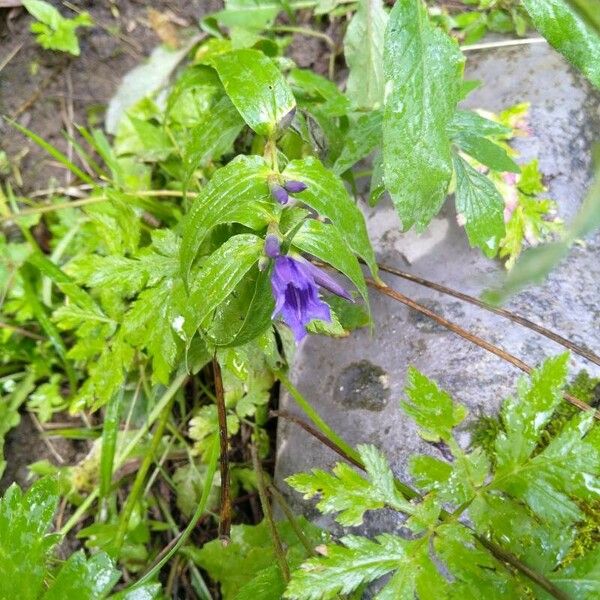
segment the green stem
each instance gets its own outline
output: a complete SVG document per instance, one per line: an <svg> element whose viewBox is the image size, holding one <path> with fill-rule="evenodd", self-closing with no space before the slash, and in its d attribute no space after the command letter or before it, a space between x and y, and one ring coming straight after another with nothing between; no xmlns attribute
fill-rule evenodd
<svg viewBox="0 0 600 600"><path fill-rule="evenodd" d="M131 587L135 588L151 580L172 557L188 539L200 518L204 514L208 500L217 466L219 455L219 438L215 437L209 460L203 489L201 498L195 512L190 521L181 535L173 546L160 560Z"/></svg>
<svg viewBox="0 0 600 600"><path fill-rule="evenodd" d="M332 442L341 449L346 454L351 457L356 461L362 464L360 456L355 449L347 443L325 422L306 399L302 395L299 391L291 382L283 372L277 371L275 374L299 406L318 429Z"/></svg>
<svg viewBox="0 0 600 600"><path fill-rule="evenodd" d="M182 372L176 377L152 410L143 426L137 431L121 454L115 460L114 471L122 466L130 455L150 429L165 407L171 400L179 389L187 380L189 376L187 372ZM64 525L59 532L61 536L66 535L80 520L99 496L99 486L96 486Z"/></svg>
<svg viewBox="0 0 600 600"><path fill-rule="evenodd" d="M279 505L299 540L305 548L309 556L313 556L316 555L313 546L302 530L295 517L292 510L281 492L272 484L270 484L268 489Z"/></svg>
<svg viewBox="0 0 600 600"><path fill-rule="evenodd" d="M150 447L146 453L138 471L133 485L122 512L116 535L115 545L117 549L121 549L129 524L129 522L143 488L146 476L154 460L155 455L163 436L164 431L171 414L171 407L175 397L175 393L164 407L156 428L151 443Z"/></svg>

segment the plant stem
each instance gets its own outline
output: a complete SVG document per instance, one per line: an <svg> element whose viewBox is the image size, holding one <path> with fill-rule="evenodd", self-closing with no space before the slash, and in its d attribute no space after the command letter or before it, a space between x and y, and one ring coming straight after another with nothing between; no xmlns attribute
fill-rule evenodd
<svg viewBox="0 0 600 600"><path fill-rule="evenodd" d="M534 44L539 43L547 43L546 39L542 37L537 38L514 39L468 45L464 45L460 47L461 51L465 52L469 51L490 49Z"/></svg>
<svg viewBox="0 0 600 600"><path fill-rule="evenodd" d="M503 317L532 330L542 335L563 346L586 359L600 366L600 357L589 350L571 341L548 329L533 322L526 318L511 311L494 306L484 302L477 298L413 274L379 263L378 268L382 271L392 274L417 284L456 298Z"/></svg>
<svg viewBox="0 0 600 600"><path fill-rule="evenodd" d="M154 577L188 539L200 518L204 514L213 482L219 455L219 440L215 438L207 466L206 476L201 498L194 514L185 529L171 548L166 554L131 587L134 588L145 583Z"/></svg>
<svg viewBox="0 0 600 600"><path fill-rule="evenodd" d="M305 548L309 556L314 556L316 553L313 546L304 533L298 523L294 515L292 510L281 492L271 483L268 487L269 491L278 503L299 540Z"/></svg>
<svg viewBox="0 0 600 600"><path fill-rule="evenodd" d="M362 465L359 454L336 433L320 416L306 399L302 395L282 371L278 371L274 374L283 384L295 401L308 417L325 436L334 444L343 451L344 454L352 458L352 462L356 461Z"/></svg>
<svg viewBox="0 0 600 600"><path fill-rule="evenodd" d="M384 284L380 284L369 278L366 279L367 284L384 294L396 300L428 317L453 332L474 344L503 359L529 375L533 370L529 365L520 359L461 327L449 321L394 289ZM595 410L586 403L568 393L563 393L563 397L570 403L583 411L592 411L596 419L600 419L600 412Z"/></svg>
<svg viewBox="0 0 600 600"><path fill-rule="evenodd" d="M152 438L150 447L145 454L142 462L138 471L133 485L122 512L116 534L115 545L117 549L121 548L128 528L130 519L142 490L146 476L154 460L155 454L162 439L167 422L171 415L171 407L175 397L175 393L169 400L169 402L164 407Z"/></svg>
<svg viewBox="0 0 600 600"><path fill-rule="evenodd" d="M230 490L230 484L228 450L229 450L227 424L227 413L225 403L222 376L220 366L216 357L212 360L219 430L220 450L221 501L220 506L219 536L224 544L229 544L232 513Z"/></svg>
<svg viewBox="0 0 600 600"><path fill-rule="evenodd" d="M258 492L262 507L264 517L268 524L274 550L276 558L280 568L283 578L286 583L290 581L290 576L289 567L287 563L284 550L274 521L270 504L267 495L262 471L255 444L252 442L251 451L252 461L256 475Z"/></svg>
<svg viewBox="0 0 600 600"><path fill-rule="evenodd" d="M269 416L281 418L288 420L296 424L350 463L362 469L364 464L358 459L353 456L349 455L335 443L331 441L328 437L297 416L284 410L277 411L271 411Z"/></svg>

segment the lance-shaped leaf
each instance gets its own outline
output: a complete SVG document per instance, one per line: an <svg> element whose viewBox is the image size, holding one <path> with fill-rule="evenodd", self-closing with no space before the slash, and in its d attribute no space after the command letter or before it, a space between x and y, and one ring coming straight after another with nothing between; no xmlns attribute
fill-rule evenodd
<svg viewBox="0 0 600 600"><path fill-rule="evenodd" d="M368 296L365 281L357 259L350 249L346 241L338 230L333 226L314 219L310 219L305 221L300 229L293 238L293 246L328 263L348 277L357 288L367 304Z"/></svg>
<svg viewBox="0 0 600 600"><path fill-rule="evenodd" d="M499 243L505 233L504 216L503 218L504 201L492 181L472 167L460 157L456 156L454 161L456 174L456 210L464 224L470 244L479 247L488 257L492 257L496 254Z"/></svg>
<svg viewBox="0 0 600 600"><path fill-rule="evenodd" d="M406 230L415 224L422 231L440 208L445 198L452 173L452 157L447 127L454 114L459 98L464 59L455 42L430 22L422 0L398 0L391 12L385 39L384 64L385 80L385 100L383 130L384 181Z"/></svg>
<svg viewBox="0 0 600 600"><path fill-rule="evenodd" d="M344 40L344 55L350 70L346 87L346 93L356 107L371 109L382 105L384 85L383 64L383 58L384 36L388 19L388 13L384 10L382 0L360 0L358 8L349 25Z"/></svg>
<svg viewBox="0 0 600 600"><path fill-rule="evenodd" d="M181 328L188 344L199 327L211 314L233 291L244 276L257 261L262 253L263 239L251 234L241 234L230 238L203 262L196 277L192 283L189 303Z"/></svg>
<svg viewBox="0 0 600 600"><path fill-rule="evenodd" d="M565 0L523 0L523 3L535 26L547 40L587 77L596 87L600 89L600 28L593 25L600 22L600 4L598 0L575 1L569 2Z"/></svg>
<svg viewBox="0 0 600 600"><path fill-rule="evenodd" d="M259 229L273 219L276 208L270 194L267 181L270 170L264 160L257 156L240 156L217 171L195 201L183 224L183 238L181 250L181 264L183 276L187 276L201 244L208 232L217 224L231 222L240 223L254 229Z"/></svg>
<svg viewBox="0 0 600 600"><path fill-rule="evenodd" d="M367 263L372 273L377 273L377 267L375 257L368 236L364 218L360 210L350 197L341 179L323 166L321 162L311 156L305 159L291 161L287 166L283 174L285 179L302 181L307 185L307 189L295 196L323 216L329 219L347 241L351 249Z"/></svg>
<svg viewBox="0 0 600 600"><path fill-rule="evenodd" d="M381 111L371 111L352 122L346 135L342 149L333 167L333 171L339 175L351 167L357 162L371 153L377 147L381 145L382 137L382 118L383 116Z"/></svg>
<svg viewBox="0 0 600 600"><path fill-rule="evenodd" d="M272 136L281 120L294 109L296 104L292 91L274 62L260 51L252 49L240 49L213 57L209 63L216 69L227 94L248 125L259 135Z"/></svg>

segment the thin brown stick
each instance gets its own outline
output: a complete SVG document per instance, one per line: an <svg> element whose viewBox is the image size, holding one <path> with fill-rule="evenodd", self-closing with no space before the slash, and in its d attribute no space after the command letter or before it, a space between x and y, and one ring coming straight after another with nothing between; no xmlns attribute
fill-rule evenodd
<svg viewBox="0 0 600 600"><path fill-rule="evenodd" d="M42 341L46 339L44 337L25 329L8 323L0 322L0 327L14 332L29 338L32 339Z"/></svg>
<svg viewBox="0 0 600 600"><path fill-rule="evenodd" d="M251 453L253 465L256 474L257 486L264 516L268 524L275 554L277 560L285 582L289 582L290 578L290 573L282 543L274 521L271 508L266 490L263 473L257 453L256 447L253 443L251 446Z"/></svg>
<svg viewBox="0 0 600 600"><path fill-rule="evenodd" d="M480 300L477 298L421 277L389 266L377 263L380 270L394 275L466 302L515 322L536 332L567 348L575 353L600 366L600 357L591 351L575 343L548 329L533 322L526 318L511 311L493 306Z"/></svg>
<svg viewBox="0 0 600 600"><path fill-rule="evenodd" d="M340 447L330 440L323 434L301 418L285 410L280 410L278 411L270 411L269 415L272 417L280 417L296 424L300 427L347 461L361 469L364 469L364 465L343 451Z"/></svg>
<svg viewBox="0 0 600 600"><path fill-rule="evenodd" d="M59 66L58 68L43 80L32 95L19 106L11 116L11 120L15 120L25 112L31 108L43 94L47 87L61 74L64 69L64 66Z"/></svg>
<svg viewBox="0 0 600 600"><path fill-rule="evenodd" d="M222 376L220 366L216 357L212 360L219 429L220 443L220 456L221 494L220 509L219 532L219 537L225 545L230 542L230 535L232 512L230 489L228 449L227 415L225 403Z"/></svg>
<svg viewBox="0 0 600 600"><path fill-rule="evenodd" d="M516 556L480 535L473 532L475 539L499 560L509 564L518 571L537 584L558 600L572 600L571 596L565 593L544 576L532 569L527 565L519 560Z"/></svg>
<svg viewBox="0 0 600 600"><path fill-rule="evenodd" d="M367 277L367 284L382 293L402 303L412 309L424 315L453 332L474 344L503 359L507 362L515 366L529 375L533 370L529 365L520 359L457 325L449 321L394 289L384 284L379 284ZM570 394L564 393L563 396L566 400L583 411L593 411L595 418L600 419L600 412L596 411L586 403L575 397Z"/></svg>

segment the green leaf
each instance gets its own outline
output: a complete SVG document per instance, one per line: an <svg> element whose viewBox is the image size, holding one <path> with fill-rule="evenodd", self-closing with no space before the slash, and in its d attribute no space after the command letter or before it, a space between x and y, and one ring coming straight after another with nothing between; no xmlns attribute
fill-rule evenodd
<svg viewBox="0 0 600 600"><path fill-rule="evenodd" d="M288 180L298 180L304 182L307 186L306 190L296 195L297 198L315 210L322 216L329 219L347 241L351 249L367 263L372 273L377 274L377 268L374 253L369 241L364 217L359 209L350 197L341 179L322 165L323 164L312 156L304 159L291 161L284 170L283 177Z"/></svg>
<svg viewBox="0 0 600 600"><path fill-rule="evenodd" d="M226 0L225 5L225 9L212 14L220 23L229 27L240 27L249 29L262 30L270 26L279 12L282 8L281 2L277 0Z"/></svg>
<svg viewBox="0 0 600 600"><path fill-rule="evenodd" d="M566 353L546 360L541 367L533 371L528 382L526 378L519 379L518 392L518 397L508 399L503 406L501 415L504 428L499 434L496 440L495 445L498 473L506 472L527 459L537 444L540 432L551 416L562 398L562 391L567 374L568 354Z"/></svg>
<svg viewBox="0 0 600 600"><path fill-rule="evenodd" d="M348 26L344 39L344 55L349 68L349 74L346 86L346 93L356 108L371 109L382 106L384 87L383 60L384 36L388 20L388 15L383 6L382 0L359 0L358 8Z"/></svg>
<svg viewBox="0 0 600 600"><path fill-rule="evenodd" d="M532 20L534 25L550 43L555 48L560 52L588 78L596 87L600 89L600 34L576 6L580 2L570 2L563 0L523 0L524 5ZM590 0L586 3L582 3L591 14L599 15L600 3L596 0Z"/></svg>
<svg viewBox="0 0 600 600"><path fill-rule="evenodd" d="M262 571L273 567L276 561L267 521L263 521L257 525L233 525L231 532L231 543L225 546L218 540L207 542L200 550L194 549L189 553L196 563L210 574L211 578L221 583L221 591L225 600L257 599L270 600L275 597L281 597L280 593L261 596L251 596L247 592L260 584L260 579L266 578L277 583L277 578L272 578ZM305 558L306 552L288 521L276 523L278 532L284 546L288 563L295 568ZM302 517L296 520L297 524L306 537L316 546L322 539L319 529Z"/></svg>
<svg viewBox="0 0 600 600"><path fill-rule="evenodd" d="M292 242L295 247L302 251L312 255L321 260L328 263L336 269L348 277L357 288L368 306L368 296L366 284L359 263L339 230L333 226L314 219L307 219L294 237Z"/></svg>
<svg viewBox="0 0 600 600"><path fill-rule="evenodd" d="M504 125L495 121L486 118L473 111L457 110L447 128L449 135L453 137L463 132L468 131L471 135L486 136L497 136L506 137L512 135L512 130Z"/></svg>
<svg viewBox="0 0 600 600"><path fill-rule="evenodd" d="M198 123L189 130L187 140L183 149L183 156L187 177L189 178L194 170L212 161L217 161L232 148L234 142L244 126L244 122L236 108L232 104L228 97L224 96L218 102L202 115Z"/></svg>
<svg viewBox="0 0 600 600"><path fill-rule="evenodd" d="M550 575L551 581L572 597L583 600L592 600L600 595L600 547L597 547L587 554L573 561L569 565Z"/></svg>
<svg viewBox="0 0 600 600"><path fill-rule="evenodd" d="M68 598L77 598L83 600L97 600L105 597L120 578L120 572L116 570L107 554L100 552L87 560L82 550L71 555L62 567L53 583L44 595L42 600L64 600Z"/></svg>
<svg viewBox="0 0 600 600"><path fill-rule="evenodd" d="M110 596L110 600L158 600L163 597L161 592L162 588L161 583L149 583L151 584L142 585L127 589Z"/></svg>
<svg viewBox="0 0 600 600"><path fill-rule="evenodd" d="M295 108L296 103L292 92L280 71L272 60L259 51L251 49L241 49L212 57L210 63L216 70L229 97L248 125L258 134L267 137L274 135L283 118Z"/></svg>
<svg viewBox="0 0 600 600"><path fill-rule="evenodd" d="M311 102L318 102L322 111L331 117L340 116L344 116L350 111L350 103L347 97L342 94L335 83L311 70L294 68L289 72L288 79L290 85L294 88L294 92L299 102L302 103L303 95L308 97Z"/></svg>
<svg viewBox="0 0 600 600"><path fill-rule="evenodd" d="M463 421L467 413L466 408L462 405L455 403L447 393L439 388L435 383L413 367L409 367L407 375L407 386L405 391L410 401L401 402L402 407L407 414L412 417L420 428L419 434L427 441L436 442L440 440L447 441L452 437L452 429Z"/></svg>
<svg viewBox="0 0 600 600"><path fill-rule="evenodd" d="M118 435L121 406L123 399L124 391L122 388L113 396L107 405L104 417L104 422L102 428L102 441L100 463L100 488L99 493L101 498L106 498L112 485L112 480L114 461Z"/></svg>
<svg viewBox="0 0 600 600"><path fill-rule="evenodd" d="M383 534L376 537L375 541L359 536L345 536L340 540L344 545L327 545L325 556L310 559L303 564L301 569L295 570L283 597L297 600L330 600L344 594L349 594L362 584L374 581L399 568L407 573L407 577L411 577L410 571L404 563L407 559L407 547L411 543L391 534ZM414 598L414 594L398 595L392 598Z"/></svg>
<svg viewBox="0 0 600 600"><path fill-rule="evenodd" d="M408 513L412 512L411 506L395 487L394 476L384 455L374 447L365 445L357 448L364 463L369 479L365 479L351 467L344 463L338 463L331 474L319 469L314 469L309 473L298 473L287 478L286 482L297 491L304 494L306 500L320 494L321 498L316 505L321 512L327 514L337 512L336 521L345 526L361 525L366 510L375 510L388 506Z"/></svg>
<svg viewBox="0 0 600 600"><path fill-rule="evenodd" d="M183 330L189 343L198 328L211 314L233 291L242 278L258 260L263 250L263 240L251 234L241 234L230 238L212 254L203 261L192 285L188 307L182 325Z"/></svg>
<svg viewBox="0 0 600 600"><path fill-rule="evenodd" d="M384 71L386 80L383 126L384 180L405 230L416 224L418 230L423 230L440 208L445 198L452 173L452 158L447 128L454 115L459 98L464 59L455 42L430 22L422 0L398 0L392 10L385 38Z"/></svg>
<svg viewBox="0 0 600 600"><path fill-rule="evenodd" d="M215 225L222 223L237 222L254 229L259 229L267 225L269 221L274 220L277 208L270 194L267 181L271 171L263 159L257 156L239 156L224 167L218 170L196 199L183 223L183 238L181 250L181 265L183 274L187 278L193 262L204 238Z"/></svg>
<svg viewBox="0 0 600 600"><path fill-rule="evenodd" d="M504 201L493 183L484 175L480 173L459 156L456 156L454 162L456 174L456 207L459 218L463 221L471 246L478 246L488 257L492 257L496 254L501 240L505 234L504 215Z"/></svg>
<svg viewBox="0 0 600 600"><path fill-rule="evenodd" d="M360 160L368 155L381 145L382 139L382 121L383 115L381 111L370 111L351 122L349 129L345 137L343 146L341 152L333 166L334 173L340 175L350 168Z"/></svg>
<svg viewBox="0 0 600 600"><path fill-rule="evenodd" d="M489 168L501 172L507 172L520 173L520 167L510 158L505 150L497 144L482 136L476 135L466 131L462 131L453 136L453 140L461 150Z"/></svg>
<svg viewBox="0 0 600 600"><path fill-rule="evenodd" d="M15 483L8 489L0 501L0 550L2 557L0 564L0 598L19 598L19 600L37 600L42 590L50 551L57 542L57 535L48 535L58 503L58 496L56 483L50 479L42 479L32 485L25 494Z"/></svg>
<svg viewBox="0 0 600 600"><path fill-rule="evenodd" d="M73 19L64 18L51 4L42 0L23 0L22 4L25 8L38 22L31 24L31 31L37 34L36 39L43 48L67 52L75 56L79 56L80 50L76 30L80 26L92 26L92 21L88 13L83 12Z"/></svg>
<svg viewBox="0 0 600 600"><path fill-rule="evenodd" d="M252 275L252 271L243 279L236 289L216 312L214 322L208 334L212 343L218 346L237 346L245 344L257 337L271 326L275 302L272 294L270 276L270 270L259 271Z"/></svg>

